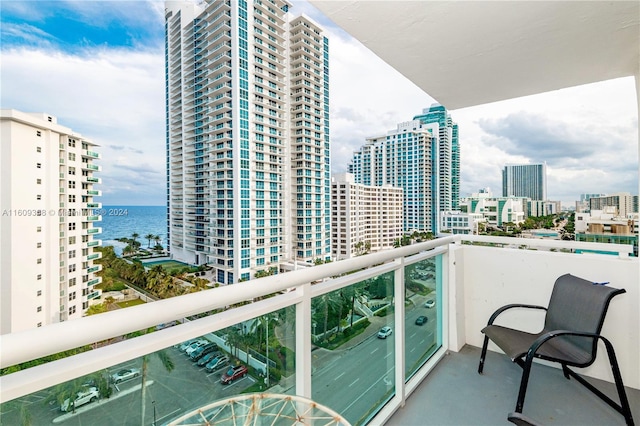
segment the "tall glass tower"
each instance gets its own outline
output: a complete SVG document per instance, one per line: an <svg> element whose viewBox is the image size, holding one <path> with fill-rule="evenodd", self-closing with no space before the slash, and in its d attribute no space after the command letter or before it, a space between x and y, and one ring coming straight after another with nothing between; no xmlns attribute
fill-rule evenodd
<svg viewBox="0 0 640 426"><path fill-rule="evenodd" d="M527 197L533 200L539 200L543 201L547 200L547 190L546 163L540 164L514 165L506 165L502 172L502 195L506 196Z"/></svg>
<svg viewBox="0 0 640 426"><path fill-rule="evenodd" d="M330 174L328 44L321 27L305 16L295 17L289 12L292 4L283 0L166 2L166 69L168 228L170 253L175 259L194 264L208 264L214 267L216 281L229 284L253 278L257 272L279 272L295 268L294 262L330 259Z"/></svg>

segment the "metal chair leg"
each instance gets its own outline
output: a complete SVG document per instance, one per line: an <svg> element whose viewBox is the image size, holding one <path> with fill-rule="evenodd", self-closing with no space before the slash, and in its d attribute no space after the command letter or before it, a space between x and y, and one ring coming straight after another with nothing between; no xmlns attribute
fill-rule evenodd
<svg viewBox="0 0 640 426"><path fill-rule="evenodd" d="M485 335L480 359L478 369L478 373L481 374L483 373L483 368L487 350L489 338Z"/></svg>

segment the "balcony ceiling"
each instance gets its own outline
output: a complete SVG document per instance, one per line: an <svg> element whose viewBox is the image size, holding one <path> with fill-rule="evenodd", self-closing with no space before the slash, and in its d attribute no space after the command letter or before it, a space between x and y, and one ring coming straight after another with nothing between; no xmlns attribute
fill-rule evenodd
<svg viewBox="0 0 640 426"><path fill-rule="evenodd" d="M447 108L456 109L610 79L640 74L640 2L634 1L494 1L341 1L309 0L324 14Z"/></svg>

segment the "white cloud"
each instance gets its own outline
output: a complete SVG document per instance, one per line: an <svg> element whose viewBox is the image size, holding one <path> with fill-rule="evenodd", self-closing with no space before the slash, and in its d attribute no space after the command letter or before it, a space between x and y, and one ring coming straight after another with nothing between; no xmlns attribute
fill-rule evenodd
<svg viewBox="0 0 640 426"><path fill-rule="evenodd" d="M129 202L140 205L140 200L149 201L149 194L156 196L151 205L164 203L165 180L164 81L164 60L162 52L145 52L125 50L106 50L94 51L92 56L77 56L60 52L31 49L14 49L3 52L2 91L2 106L29 112L46 112L57 117L59 123L102 146L97 150L103 153L101 163L103 170L101 174L104 204ZM124 175L117 165L129 165L135 167L147 165L157 172L157 179L142 179L136 175ZM127 149L125 153L118 151L118 147ZM130 181L125 187L123 177Z"/></svg>

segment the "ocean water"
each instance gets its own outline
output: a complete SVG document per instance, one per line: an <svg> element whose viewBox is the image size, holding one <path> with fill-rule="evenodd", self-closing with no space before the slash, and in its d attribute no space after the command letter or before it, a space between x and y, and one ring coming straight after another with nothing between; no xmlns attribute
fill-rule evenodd
<svg viewBox="0 0 640 426"><path fill-rule="evenodd" d="M98 238L102 240L102 246L114 246L117 254L121 254L122 249L127 245L114 239L124 237L130 238L133 233L139 234L137 241L141 242L141 247L146 248L148 245L148 240L144 238L147 234L159 235L161 239L160 244L166 247L167 228L166 211L166 206L103 206L101 210L102 217L102 221L95 225L102 228L102 232ZM152 247L156 244L152 239L151 245Z"/></svg>

